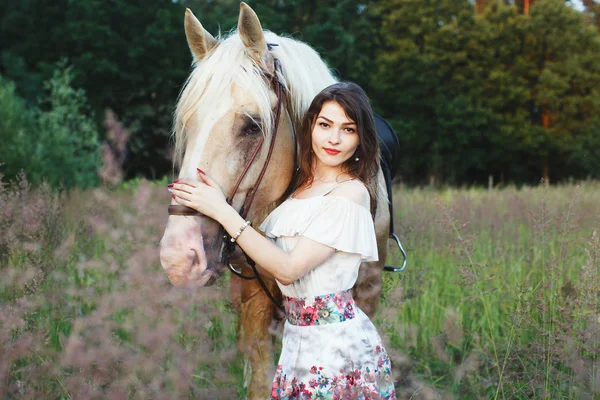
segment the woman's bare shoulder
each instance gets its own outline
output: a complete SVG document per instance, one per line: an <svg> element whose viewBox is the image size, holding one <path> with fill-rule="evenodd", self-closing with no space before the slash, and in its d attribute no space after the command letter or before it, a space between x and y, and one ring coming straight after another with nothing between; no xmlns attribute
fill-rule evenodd
<svg viewBox="0 0 600 400"><path fill-rule="evenodd" d="M329 193L328 196L334 196L343 197L365 207L370 208L370 198L369 193L365 185L358 179L353 180L345 183L338 186Z"/></svg>

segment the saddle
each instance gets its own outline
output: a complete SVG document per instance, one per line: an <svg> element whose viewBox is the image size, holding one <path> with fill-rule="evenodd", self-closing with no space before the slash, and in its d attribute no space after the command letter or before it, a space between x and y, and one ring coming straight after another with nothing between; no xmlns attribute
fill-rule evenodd
<svg viewBox="0 0 600 400"><path fill-rule="evenodd" d="M402 271L406 266L406 254L396 234L394 233L392 187L392 181L398 169L400 160L400 142L395 132L386 120L378 114L374 114L376 128L381 156L381 167L384 175L389 202L390 221L389 232L389 237L394 239L404 257L403 267L385 266L384 270L394 272Z"/></svg>
<svg viewBox="0 0 600 400"><path fill-rule="evenodd" d="M393 233L393 213L392 190L392 180L394 177L398 168L400 159L400 143L398 138L393 129L385 119L378 114L374 114L377 133L381 156L381 167L385 178L387 191L390 207L390 212L391 216L390 223L390 234Z"/></svg>

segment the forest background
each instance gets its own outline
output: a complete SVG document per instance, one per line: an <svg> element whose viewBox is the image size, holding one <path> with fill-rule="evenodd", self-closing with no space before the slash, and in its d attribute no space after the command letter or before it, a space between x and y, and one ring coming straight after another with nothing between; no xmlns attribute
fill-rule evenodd
<svg viewBox="0 0 600 400"><path fill-rule="evenodd" d="M405 272L383 275L379 310L374 320L392 360L398 399L600 399L600 71L600 1L528 0L390 0L354 2L347 0L249 0L265 28L305 41L318 50L340 79L355 81L366 89L376 111L392 122L403 149L394 192L394 227L409 255ZM5 0L0 3L0 375L0 399L52 399L245 398L247 367L236 345L238 318L227 275L210 287L189 291L171 286L159 263L159 244L165 227L170 196L165 187L173 174L170 137L173 107L192 64L183 29L184 8L189 7L212 34L225 34L238 23L238 0ZM403 259L391 244L387 264L399 266ZM282 322L271 330L280 349Z"/></svg>
<svg viewBox="0 0 600 400"><path fill-rule="evenodd" d="M498 183L560 182L600 177L600 4L595 0L586 0L577 7L563 0L424 0L338 1L275 0L247 2L256 10L265 29L289 35L313 46L342 80L355 81L367 90L375 110L391 122L403 148L398 176L404 183L487 184L490 176ZM8 180L23 170L34 184L44 179L53 185L86 187L136 177L161 178L172 173L170 140L173 106L192 65L183 30L184 8L191 8L209 32L225 34L236 26L239 2L231 0L130 1L10 0L0 3L0 173Z"/></svg>

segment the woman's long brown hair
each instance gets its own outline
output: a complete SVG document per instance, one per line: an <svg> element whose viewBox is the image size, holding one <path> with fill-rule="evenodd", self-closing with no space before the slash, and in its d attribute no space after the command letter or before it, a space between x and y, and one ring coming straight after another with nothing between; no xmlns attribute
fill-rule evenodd
<svg viewBox="0 0 600 400"><path fill-rule="evenodd" d="M379 147L372 108L368 97L362 88L356 84L349 82L341 82L329 86L320 92L313 100L302 122L298 135L299 154L298 159L299 164L298 169L287 192L288 196L301 188L306 188L312 185L314 178L312 170L315 160L315 155L312 150L312 131L324 103L331 101L338 103L345 111L348 118L356 124L359 137L359 145L355 153L342 166L342 170L354 178L360 180L366 187L370 195L371 211L373 216L378 198L377 174L379 166ZM355 161L358 156L359 160Z"/></svg>

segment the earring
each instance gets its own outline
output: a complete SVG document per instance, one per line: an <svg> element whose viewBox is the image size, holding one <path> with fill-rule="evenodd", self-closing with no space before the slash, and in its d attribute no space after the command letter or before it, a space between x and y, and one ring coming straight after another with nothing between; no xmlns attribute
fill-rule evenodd
<svg viewBox="0 0 600 400"><path fill-rule="evenodd" d="M359 161L359 157L357 157L353 160L358 161Z"/></svg>

